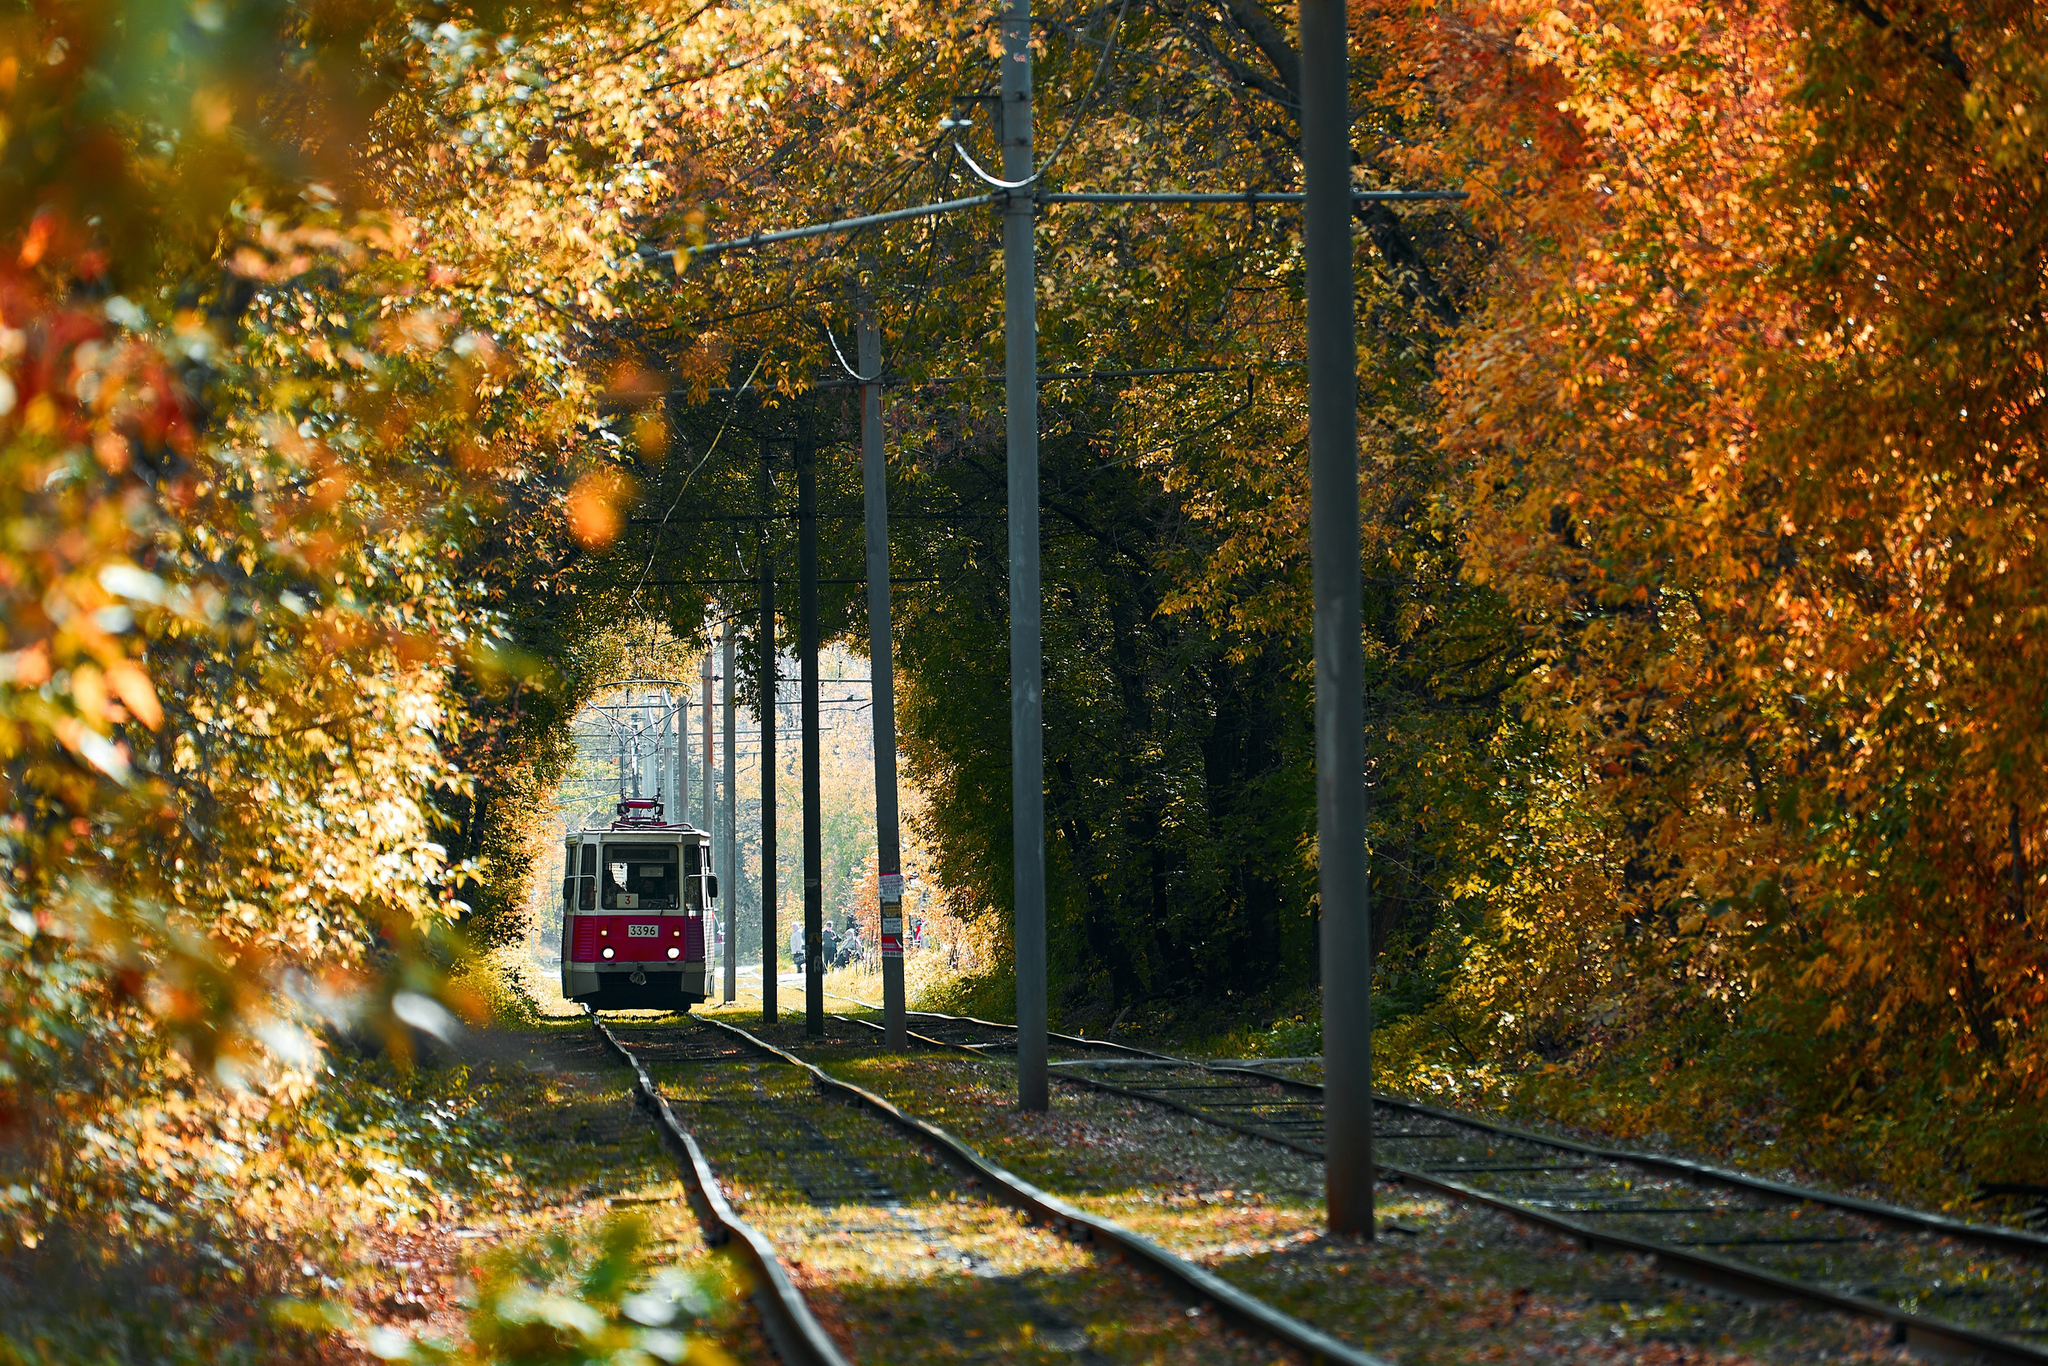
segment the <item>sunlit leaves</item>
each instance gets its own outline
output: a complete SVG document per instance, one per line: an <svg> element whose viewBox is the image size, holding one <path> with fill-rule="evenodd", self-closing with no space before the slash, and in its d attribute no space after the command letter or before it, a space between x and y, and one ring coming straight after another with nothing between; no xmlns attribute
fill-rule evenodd
<svg viewBox="0 0 2048 1366"><path fill-rule="evenodd" d="M1577 846L1605 872L1633 981L1617 994L1616 1031L1550 1016L1567 1038L1617 1044L1663 1015L1816 1033L1825 1045L1766 1054L1822 1126L1911 1099L1930 1142L1948 1126L1942 1105L1981 1105L2008 1118L1955 1136L1973 1167L2026 1163L2024 1113L2039 1102L2040 957L2038 632L2037 502L2025 473L2040 460L2041 292L2040 173L2012 155L2036 131L2021 93L2040 79L2038 16L2025 6L1908 7L1888 29L1851 6L1640 4L1613 7L1480 5L1445 8L1438 24L1448 110L1473 93L1453 145L1502 189L1474 210L1504 234L1494 305L1450 357L1448 443L1467 467L1470 568L1508 592L1543 663L1526 688L1536 716L1583 769L1591 806ZM1544 921L1504 926L1519 958L1580 923L1573 898L1555 898Z"/></svg>

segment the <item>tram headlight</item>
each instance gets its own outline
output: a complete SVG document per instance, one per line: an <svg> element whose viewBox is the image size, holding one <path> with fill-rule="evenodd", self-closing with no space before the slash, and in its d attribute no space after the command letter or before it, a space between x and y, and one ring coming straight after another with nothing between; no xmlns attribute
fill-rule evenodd
<svg viewBox="0 0 2048 1366"><path fill-rule="evenodd" d="M602 949L601 954L603 958L609 960L615 958L615 948L608 946Z"/></svg>
<svg viewBox="0 0 2048 1366"><path fill-rule="evenodd" d="M670 947L667 951L667 957L672 960L680 958L680 948L676 947Z"/></svg>

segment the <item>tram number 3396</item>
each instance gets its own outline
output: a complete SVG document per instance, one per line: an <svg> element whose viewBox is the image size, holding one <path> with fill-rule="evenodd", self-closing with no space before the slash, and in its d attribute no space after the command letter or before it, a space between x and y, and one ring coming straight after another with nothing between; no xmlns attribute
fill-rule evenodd
<svg viewBox="0 0 2048 1366"><path fill-rule="evenodd" d="M627 938L659 938L660 926L652 924L632 924L627 927Z"/></svg>

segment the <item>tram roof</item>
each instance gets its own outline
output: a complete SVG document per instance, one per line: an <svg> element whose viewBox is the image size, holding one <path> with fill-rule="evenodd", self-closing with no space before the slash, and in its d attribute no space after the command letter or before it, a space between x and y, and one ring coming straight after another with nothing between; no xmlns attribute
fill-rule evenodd
<svg viewBox="0 0 2048 1366"><path fill-rule="evenodd" d="M665 820L662 804L651 799L635 798L618 802L616 818L608 824L586 825L572 828L568 833L575 836L626 834L653 835L705 835L708 839L708 833L691 825L686 821L669 822Z"/></svg>
<svg viewBox="0 0 2048 1366"><path fill-rule="evenodd" d="M665 823L615 821L608 824L573 827L566 832L569 836L588 835L639 834L648 835L676 835L685 834L704 835L708 833L686 822Z"/></svg>

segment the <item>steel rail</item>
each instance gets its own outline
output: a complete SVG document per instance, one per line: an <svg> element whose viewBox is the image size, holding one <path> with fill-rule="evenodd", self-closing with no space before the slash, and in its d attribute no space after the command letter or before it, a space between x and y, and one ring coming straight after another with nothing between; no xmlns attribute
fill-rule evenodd
<svg viewBox="0 0 2048 1366"><path fill-rule="evenodd" d="M1660 1268L1676 1276L1758 1298L1797 1299L1890 1324L1894 1343L2009 1366L2042 1366L2048 1354L1982 1331L1926 1317L1874 1299L1838 1291L1710 1253L1596 1227L1435 1174L1378 1163L1379 1171L1404 1183L1425 1186L1576 1237L1587 1250L1601 1248L1649 1256Z"/></svg>
<svg viewBox="0 0 2048 1366"><path fill-rule="evenodd" d="M831 1076L815 1065L734 1025L695 1015L695 1021L719 1029L808 1074L820 1091L851 1101L881 1116L982 1183L996 1196L1047 1223L1068 1230L1076 1239L1108 1247L1167 1280L1191 1301L1213 1305L1239 1323L1309 1355L1310 1359L1354 1366L1390 1366L1384 1360L1346 1344L1256 1298L1123 1226L1076 1208L992 1162L942 1128L915 1117L873 1092Z"/></svg>
<svg viewBox="0 0 2048 1366"><path fill-rule="evenodd" d="M1052 1031L1048 1031L1049 1038L1073 1047L1094 1049L1182 1065L1194 1065L1179 1057L1133 1046ZM1015 1032L1016 1026L969 1016L961 1016L929 1011L911 1011L909 1016L971 1025L1003 1032ZM969 1052L979 1053L980 1049L936 1039L923 1040L939 1047L965 1048ZM880 1007L854 998L840 997L866 1009L879 1011ZM843 1021L864 1025L870 1022L842 1016Z"/></svg>
<svg viewBox="0 0 2048 1366"><path fill-rule="evenodd" d="M1573 1237L1584 1246L1648 1256L1668 1273L1753 1297L1797 1299L1890 1324L1895 1342L2010 1366L2042 1366L2048 1353L1985 1331L1929 1317L1872 1298L1836 1290L1710 1252L1598 1227L1509 1196L1483 1190L1439 1173L1378 1161L1375 1168L1386 1177L1490 1208ZM1750 1191L1778 1201L1820 1204L1905 1229L2037 1256L2048 1244L2040 1235L1953 1220L1898 1206L1789 1185L1686 1160L1577 1143L1386 1095L1375 1095L1375 1103L1407 1113L1604 1161L1642 1167L1685 1179ZM1079 1075L1080 1063L1056 1064L1058 1077L1085 1087L1160 1105L1210 1124L1321 1159L1323 1150L1291 1137L1201 1110L1169 1095ZM1320 1085L1245 1065L1209 1063L1071 1036L1057 1036L1092 1047L1108 1047L1197 1071L1245 1077L1320 1097ZM1014 1027L978 1019L918 1011L921 1015L1005 1031ZM987 1057L974 1046L922 1036L922 1042Z"/></svg>
<svg viewBox="0 0 2048 1366"><path fill-rule="evenodd" d="M755 1299L766 1332L779 1357L790 1366L852 1366L823 1328L788 1275L770 1241L733 1211L694 1136L683 1128L641 1064L604 1023L593 1008L585 1007L588 1017L608 1049L632 1071L637 1102L650 1112L664 1141L680 1156L690 1199L711 1245L733 1246L757 1277Z"/></svg>
<svg viewBox="0 0 2048 1366"><path fill-rule="evenodd" d="M1744 1189L1776 1199L1814 1203L1852 1213L1908 1231L1925 1232L2028 1257L2048 1257L2048 1236L2027 1231L1965 1221L1890 1203L1789 1184L1683 1158L1585 1143L1385 1094L1375 1094L1376 1103L1403 1111L1560 1150L1646 1168L1681 1178ZM1244 1064L1193 1064L1206 1070L1245 1075L1306 1094L1321 1095L1320 1084Z"/></svg>
<svg viewBox="0 0 2048 1366"><path fill-rule="evenodd" d="M1856 1214L1911 1231L1927 1232L1999 1250L2034 1257L2048 1257L2048 1234L1958 1220L1900 1205L1785 1183L1683 1158L1584 1143L1376 1091L1375 1103L1415 1114L1548 1147L1661 1171L1666 1175L1746 1189L1780 1200L1811 1202ZM1215 1073L1242 1075L1305 1094L1322 1096L1321 1084L1245 1064L1209 1062L1111 1042L1055 1033L1052 1037L1073 1046L1113 1051ZM949 1020L1009 1033L1015 1026L977 1018L914 1011L913 1016ZM938 1040L930 1041L941 1046L954 1046Z"/></svg>

